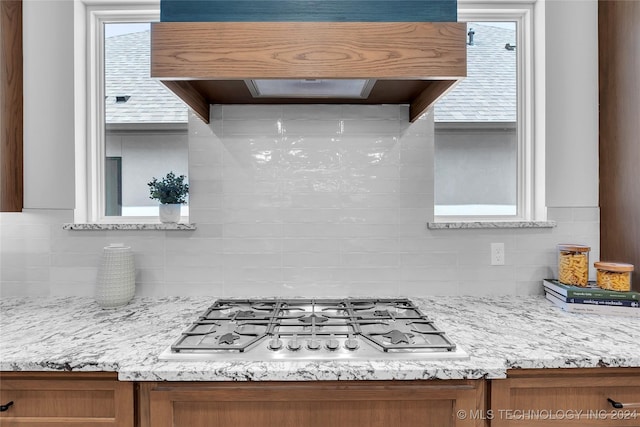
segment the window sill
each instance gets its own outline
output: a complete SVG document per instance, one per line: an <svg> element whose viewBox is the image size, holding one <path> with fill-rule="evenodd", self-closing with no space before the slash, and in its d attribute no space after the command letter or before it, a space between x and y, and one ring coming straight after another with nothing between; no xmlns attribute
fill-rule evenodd
<svg viewBox="0 0 640 427"><path fill-rule="evenodd" d="M192 223L107 223L103 224L95 223L65 223L63 226L63 230L89 231L110 230L133 230L137 231L146 230L161 230L165 231L180 230L196 230L196 224Z"/></svg>
<svg viewBox="0 0 640 427"><path fill-rule="evenodd" d="M552 228L556 227L556 221L466 221L462 222L427 222L427 228L432 230L443 229L499 229L532 228Z"/></svg>

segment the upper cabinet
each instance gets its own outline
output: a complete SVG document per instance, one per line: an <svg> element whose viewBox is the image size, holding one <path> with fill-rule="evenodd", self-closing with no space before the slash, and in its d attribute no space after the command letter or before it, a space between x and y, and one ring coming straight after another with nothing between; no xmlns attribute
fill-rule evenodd
<svg viewBox="0 0 640 427"><path fill-rule="evenodd" d="M23 54L22 27L22 0L17 0L0 2L0 126L1 130L0 136L0 212L21 212L23 207L23 65L22 58Z"/></svg>

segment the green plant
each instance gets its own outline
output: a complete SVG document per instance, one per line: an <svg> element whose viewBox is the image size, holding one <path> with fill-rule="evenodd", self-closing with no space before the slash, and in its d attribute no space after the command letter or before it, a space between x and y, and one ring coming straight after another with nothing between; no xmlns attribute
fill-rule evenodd
<svg viewBox="0 0 640 427"><path fill-rule="evenodd" d="M169 172L165 177L159 180L155 177L147 184L150 188L150 198L159 200L160 204L182 204L186 202L186 197L189 190L189 184L184 182L187 176L183 175L177 176L172 172Z"/></svg>

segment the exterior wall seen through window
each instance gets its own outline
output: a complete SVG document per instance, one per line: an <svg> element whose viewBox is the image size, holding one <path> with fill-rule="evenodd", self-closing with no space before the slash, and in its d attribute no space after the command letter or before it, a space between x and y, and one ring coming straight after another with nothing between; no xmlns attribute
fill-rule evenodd
<svg viewBox="0 0 640 427"><path fill-rule="evenodd" d="M154 177L160 178L172 171L178 175L188 175L187 107L160 83L150 78L150 23L106 23L105 28L104 48L105 54L104 76L105 86L105 190L105 216L158 216L158 202L149 198L149 188L146 184ZM188 216L188 206L182 206L182 216Z"/></svg>

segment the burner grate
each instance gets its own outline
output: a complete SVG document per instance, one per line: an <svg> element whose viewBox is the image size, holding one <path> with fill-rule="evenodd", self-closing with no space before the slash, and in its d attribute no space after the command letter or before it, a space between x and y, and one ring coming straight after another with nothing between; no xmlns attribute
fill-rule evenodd
<svg viewBox="0 0 640 427"><path fill-rule="evenodd" d="M329 352L341 349L353 350L356 341L377 349L381 354L421 352L454 352L457 346L409 299L368 299L346 298L342 299L234 299L218 300L201 315L176 341L170 348L173 353L198 353L203 352L246 353L262 341L269 342L268 349L279 350L284 346L282 340L312 343L325 342L323 349ZM297 348L290 348L294 355Z"/></svg>

